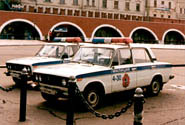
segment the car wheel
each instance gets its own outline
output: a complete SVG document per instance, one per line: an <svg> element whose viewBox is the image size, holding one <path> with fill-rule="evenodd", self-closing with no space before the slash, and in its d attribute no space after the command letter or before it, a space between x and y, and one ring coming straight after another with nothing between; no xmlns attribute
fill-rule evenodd
<svg viewBox="0 0 185 125"><path fill-rule="evenodd" d="M84 96L85 98L88 103L94 108L96 108L100 106L100 104L102 97L99 91L95 89L90 88L86 90L85 89Z"/></svg>
<svg viewBox="0 0 185 125"><path fill-rule="evenodd" d="M52 95L50 95L46 93L41 92L42 97L47 101L49 102L56 101L57 100L56 96Z"/></svg>
<svg viewBox="0 0 185 125"><path fill-rule="evenodd" d="M157 96L159 93L161 89L161 84L160 80L156 79L154 79L149 87L149 93L153 96Z"/></svg>

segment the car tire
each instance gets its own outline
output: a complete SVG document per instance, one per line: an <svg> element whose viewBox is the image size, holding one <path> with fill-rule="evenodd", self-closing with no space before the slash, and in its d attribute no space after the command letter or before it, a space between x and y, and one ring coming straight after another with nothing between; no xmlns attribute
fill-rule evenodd
<svg viewBox="0 0 185 125"><path fill-rule="evenodd" d="M149 94L152 96L157 96L158 95L160 91L162 86L161 87L162 83L161 85L161 80L157 79L153 79L148 89L149 90Z"/></svg>
<svg viewBox="0 0 185 125"><path fill-rule="evenodd" d="M56 96L45 93L41 92L41 94L43 98L44 99L49 102L57 101L57 100Z"/></svg>
<svg viewBox="0 0 185 125"><path fill-rule="evenodd" d="M102 101L102 96L100 92L100 91L97 90L92 88L89 88L85 90L84 95L84 96L86 100L89 104L91 107L95 109L99 107Z"/></svg>

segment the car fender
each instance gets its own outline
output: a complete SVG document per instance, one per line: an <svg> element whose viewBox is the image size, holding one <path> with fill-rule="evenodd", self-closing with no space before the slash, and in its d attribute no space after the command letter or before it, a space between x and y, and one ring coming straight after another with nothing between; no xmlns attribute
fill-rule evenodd
<svg viewBox="0 0 185 125"><path fill-rule="evenodd" d="M150 83L154 80L153 79L160 76L163 84L164 79L163 74L159 73L154 73L151 80L149 84L152 84Z"/></svg>
<svg viewBox="0 0 185 125"><path fill-rule="evenodd" d="M102 84L102 86L104 89L105 94L110 92L112 90L108 88L110 87L106 87L106 84L104 83L105 82L99 79L91 79L89 80L84 80L83 84L82 82L77 82L77 86L78 86L80 91L83 92L86 88L88 86L91 84L95 83L99 83L101 86Z"/></svg>

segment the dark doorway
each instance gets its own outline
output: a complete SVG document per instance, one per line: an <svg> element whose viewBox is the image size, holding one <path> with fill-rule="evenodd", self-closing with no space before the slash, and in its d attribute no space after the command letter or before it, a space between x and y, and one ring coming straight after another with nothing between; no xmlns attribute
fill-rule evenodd
<svg viewBox="0 0 185 125"><path fill-rule="evenodd" d="M167 33L164 40L164 44L177 44L175 45L185 44L185 40L181 34L177 32L173 31L171 31Z"/></svg>
<svg viewBox="0 0 185 125"><path fill-rule="evenodd" d="M148 31L143 29L139 29L137 30L133 33L132 38L134 43L148 43L146 44L158 43L158 41L156 41L155 37Z"/></svg>
<svg viewBox="0 0 185 125"><path fill-rule="evenodd" d="M24 22L14 22L12 23L11 23L6 26L5 27L2 31L0 35L0 39L12 39L27 40L40 40L40 38L39 34L35 28L29 24Z"/></svg>
<svg viewBox="0 0 185 125"><path fill-rule="evenodd" d="M103 27L99 29L98 29L95 34L94 37L121 37L121 34L120 36L119 32L112 28L108 27Z"/></svg>

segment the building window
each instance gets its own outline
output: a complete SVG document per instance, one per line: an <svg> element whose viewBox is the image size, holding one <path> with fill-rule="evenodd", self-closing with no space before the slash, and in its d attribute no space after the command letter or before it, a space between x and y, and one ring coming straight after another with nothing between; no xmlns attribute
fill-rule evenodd
<svg viewBox="0 0 185 125"><path fill-rule="evenodd" d="M180 14L182 14L182 8L180 8Z"/></svg>
<svg viewBox="0 0 185 125"><path fill-rule="evenodd" d="M51 0L44 0L44 2L51 2Z"/></svg>
<svg viewBox="0 0 185 125"><path fill-rule="evenodd" d="M170 14L169 16L168 14L168 18L171 18Z"/></svg>
<svg viewBox="0 0 185 125"><path fill-rule="evenodd" d="M86 5L89 6L89 0L86 0Z"/></svg>
<svg viewBox="0 0 185 125"><path fill-rule="evenodd" d="M157 17L157 15L155 14L152 16Z"/></svg>
<svg viewBox="0 0 185 125"><path fill-rule="evenodd" d="M115 1L114 2L114 9L118 9L119 2L117 0Z"/></svg>
<svg viewBox="0 0 185 125"><path fill-rule="evenodd" d="M157 7L157 0L154 0L154 7Z"/></svg>
<svg viewBox="0 0 185 125"><path fill-rule="evenodd" d="M73 5L78 5L78 0L73 0Z"/></svg>
<svg viewBox="0 0 185 125"><path fill-rule="evenodd" d="M107 0L103 0L102 6L103 8L107 8Z"/></svg>
<svg viewBox="0 0 185 125"><path fill-rule="evenodd" d="M163 16L165 15L161 15L161 18L165 17Z"/></svg>
<svg viewBox="0 0 185 125"><path fill-rule="evenodd" d="M161 4L164 5L164 1L161 1Z"/></svg>
<svg viewBox="0 0 185 125"><path fill-rule="evenodd" d="M125 4L125 10L128 10L126 11L130 10L130 4L131 3L127 2Z"/></svg>
<svg viewBox="0 0 185 125"><path fill-rule="evenodd" d="M92 0L92 5L94 8L95 4L95 0Z"/></svg>
<svg viewBox="0 0 185 125"><path fill-rule="evenodd" d="M60 0L60 4L65 4L65 0Z"/></svg>
<svg viewBox="0 0 185 125"><path fill-rule="evenodd" d="M169 2L169 9L171 9L171 2Z"/></svg>
<svg viewBox="0 0 185 125"><path fill-rule="evenodd" d="M136 11L140 11L140 4L138 2L136 5Z"/></svg>

